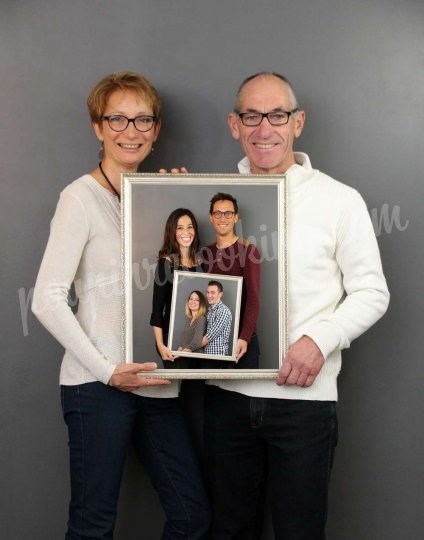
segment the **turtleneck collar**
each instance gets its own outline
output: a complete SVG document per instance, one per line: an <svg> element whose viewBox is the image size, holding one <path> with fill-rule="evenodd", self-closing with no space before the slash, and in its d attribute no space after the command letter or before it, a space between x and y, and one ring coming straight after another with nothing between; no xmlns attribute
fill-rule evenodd
<svg viewBox="0 0 424 540"><path fill-rule="evenodd" d="M294 155L296 163L289 167L289 168L285 173L289 181L289 188L291 192L296 191L302 185L311 178L315 171L312 168L309 157L306 153L300 152L294 152ZM251 174L250 163L247 156L238 163L239 174Z"/></svg>

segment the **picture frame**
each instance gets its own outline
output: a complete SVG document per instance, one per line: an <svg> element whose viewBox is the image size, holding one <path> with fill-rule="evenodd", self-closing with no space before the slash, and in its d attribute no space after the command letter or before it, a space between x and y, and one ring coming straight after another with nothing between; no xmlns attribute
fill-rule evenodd
<svg viewBox="0 0 424 540"><path fill-rule="evenodd" d="M125 363L155 361L159 366L150 376L171 379L242 379L275 378L288 348L288 273L287 249L288 228L286 179L284 175L164 174L133 173L122 175L121 196L122 246L122 354ZM261 306L256 328L261 350L259 367L255 369L240 369L235 362L219 362L220 368L184 369L165 367L156 349L154 336L150 321L155 270L158 260L158 253L163 241L164 227L168 216L175 209L181 207L191 209L196 216L202 245L209 245L215 242L215 234L209 221L209 200L218 192L229 193L237 199L239 208L239 220L236 225L236 234L256 246L260 252L261 278L260 300Z"/></svg>
<svg viewBox="0 0 424 540"><path fill-rule="evenodd" d="M201 370L204 363L196 360L218 360L236 362L236 344L238 337L242 284L243 278L239 276L230 276L198 272L191 272L176 270L174 274L168 342L168 347L174 355L196 359L189 364L195 370L198 363ZM189 321L186 314L189 296L194 292L198 295L203 294L203 302L207 306L207 291L209 283L220 283L223 289L221 301L228 309L231 315L229 322L229 340L224 340L227 351L223 352L207 352L207 346L205 351L182 351L178 348L187 345L184 341L185 328ZM204 335L209 331L206 312L204 318Z"/></svg>

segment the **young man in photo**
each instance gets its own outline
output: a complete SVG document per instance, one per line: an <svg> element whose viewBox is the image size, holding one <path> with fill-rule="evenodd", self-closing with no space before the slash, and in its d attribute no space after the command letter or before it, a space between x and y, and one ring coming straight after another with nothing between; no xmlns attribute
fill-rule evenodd
<svg viewBox="0 0 424 540"><path fill-rule="evenodd" d="M209 305L207 315L207 323L206 334L203 339L202 344L204 347L204 353L214 355L229 355L229 344L232 320L232 315L230 309L222 302L223 292L223 286L221 282L212 279L208 284L206 295L207 300Z"/></svg>
<svg viewBox="0 0 424 540"><path fill-rule="evenodd" d="M238 201L231 194L225 193L218 193L210 200L210 207L209 220L215 232L215 242L203 250L202 255L205 270L210 273L243 277L240 313L239 335L236 344L235 358L237 362L235 366L227 366L245 369L254 369L259 367L259 344L256 329L260 303L260 254L255 245L236 235L235 226L239 219Z"/></svg>

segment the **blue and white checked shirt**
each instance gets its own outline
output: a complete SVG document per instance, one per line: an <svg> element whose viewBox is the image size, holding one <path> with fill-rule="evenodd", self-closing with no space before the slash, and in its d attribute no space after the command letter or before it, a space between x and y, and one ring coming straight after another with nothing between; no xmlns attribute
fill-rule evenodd
<svg viewBox="0 0 424 540"><path fill-rule="evenodd" d="M228 355L232 320L232 315L230 309L221 301L213 306L209 306L207 314L207 327L206 336L209 340L204 349L204 353L218 355Z"/></svg>

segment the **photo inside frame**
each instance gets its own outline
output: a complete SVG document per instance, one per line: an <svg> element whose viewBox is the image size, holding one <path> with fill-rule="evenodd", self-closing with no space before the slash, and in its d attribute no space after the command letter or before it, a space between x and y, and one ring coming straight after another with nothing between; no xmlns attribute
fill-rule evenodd
<svg viewBox="0 0 424 540"><path fill-rule="evenodd" d="M186 363L189 369L208 368L214 369L219 368L223 365L216 362L204 362L204 360L219 360L233 362L237 361L236 354L239 331L240 310L243 278L238 276L228 276L208 273L176 271L174 273L170 322L168 340L168 346L175 355L188 357L192 360ZM219 317L216 323L214 317L208 317L208 311L214 309L208 306L207 294L208 286L218 282L222 288L220 303L224 311L224 325ZM193 293L203 301L199 302L207 311L192 321L189 299ZM212 336L215 332L219 346L214 345L198 347L200 334L206 335L209 331ZM186 347L190 344L196 349L181 352L182 348ZM231 316L226 319L225 314L229 314Z"/></svg>
<svg viewBox="0 0 424 540"><path fill-rule="evenodd" d="M125 360L131 362L154 361L167 372L156 348L153 332L150 322L155 274L159 250L163 241L165 223L170 213L177 208L187 208L193 212L198 223L201 246L207 246L215 243L215 232L209 220L210 199L218 192L228 193L237 199L239 208L239 220L236 225L236 235L255 244L260 253L261 286L260 291L260 308L256 329L260 347L260 362L257 370L277 370L284 355L285 329L287 322L284 309L286 305L283 256L285 235L281 180L270 181L269 177L264 182L251 176L244 178L240 175L225 178L208 176L208 182L203 178L170 178L171 174L152 176L136 174L124 178L123 235L123 250L125 315L124 319ZM239 372L242 379L244 370L235 365Z"/></svg>

